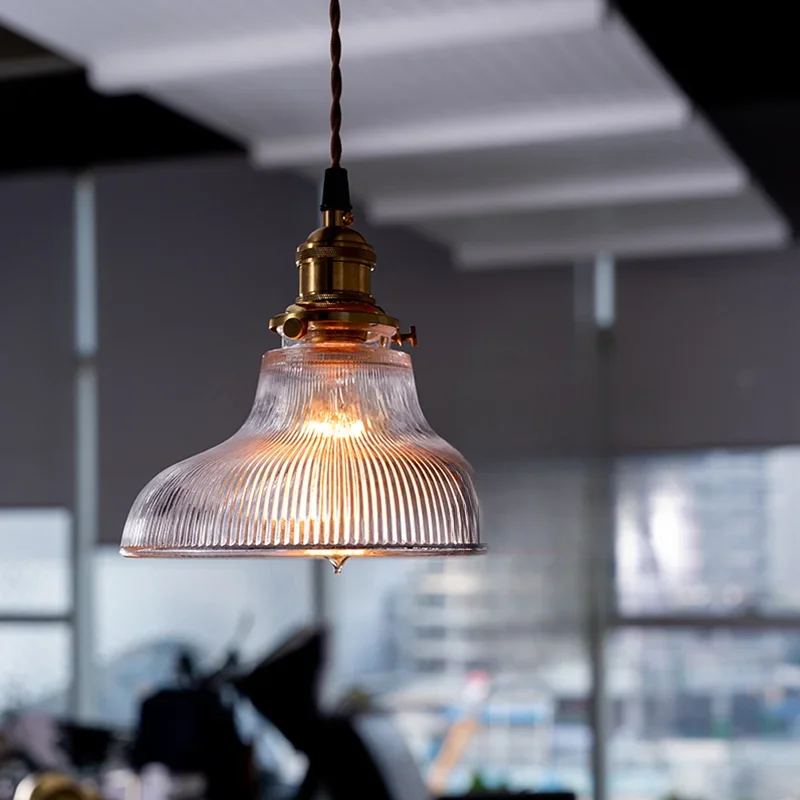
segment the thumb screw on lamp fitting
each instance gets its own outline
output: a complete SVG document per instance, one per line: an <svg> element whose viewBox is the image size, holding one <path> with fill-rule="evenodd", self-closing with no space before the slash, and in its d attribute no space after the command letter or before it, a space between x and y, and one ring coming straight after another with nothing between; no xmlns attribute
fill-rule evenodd
<svg viewBox="0 0 800 800"><path fill-rule="evenodd" d="M283 336L291 340L297 340L302 338L305 334L307 330L307 322L304 320L297 317L292 317L290 316L284 321L282 330Z"/></svg>
<svg viewBox="0 0 800 800"><path fill-rule="evenodd" d="M415 349L418 345L418 340L416 328L415 326L411 326L409 332L403 333L397 332L392 339L393 342L401 346L407 342L411 344Z"/></svg>

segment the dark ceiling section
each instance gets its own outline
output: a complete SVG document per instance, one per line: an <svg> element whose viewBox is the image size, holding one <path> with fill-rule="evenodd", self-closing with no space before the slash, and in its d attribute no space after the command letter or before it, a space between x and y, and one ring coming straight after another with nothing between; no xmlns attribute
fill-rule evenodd
<svg viewBox="0 0 800 800"><path fill-rule="evenodd" d="M6 62L21 61L44 57L48 57L52 55L49 51L37 44L14 33L7 29L0 27L0 66Z"/></svg>
<svg viewBox="0 0 800 800"><path fill-rule="evenodd" d="M136 95L109 97L98 94L89 87L84 73L79 67L0 27L0 112L2 116L2 147L0 151L0 173L49 169L78 169L97 164L165 158L234 151L239 149L235 143L155 103Z"/></svg>
<svg viewBox="0 0 800 800"><path fill-rule="evenodd" d="M700 109L751 171L755 178L786 213L796 232L800 231L800 70L797 59L796 3L785 0L767 0L763 2L715 3L692 0L617 0L616 4L674 79Z"/></svg>

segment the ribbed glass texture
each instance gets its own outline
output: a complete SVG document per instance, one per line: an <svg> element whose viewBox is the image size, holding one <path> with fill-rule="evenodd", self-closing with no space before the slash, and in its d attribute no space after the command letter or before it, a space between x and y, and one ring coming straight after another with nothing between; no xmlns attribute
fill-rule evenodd
<svg viewBox="0 0 800 800"><path fill-rule="evenodd" d="M478 504L469 465L462 456L431 430L420 409L409 355L377 344L304 343L265 353L254 407L244 425L230 440L165 470L147 485L135 502L123 532L122 553L131 556L238 556L301 555L329 557L336 565L353 555L441 555L480 552Z"/></svg>

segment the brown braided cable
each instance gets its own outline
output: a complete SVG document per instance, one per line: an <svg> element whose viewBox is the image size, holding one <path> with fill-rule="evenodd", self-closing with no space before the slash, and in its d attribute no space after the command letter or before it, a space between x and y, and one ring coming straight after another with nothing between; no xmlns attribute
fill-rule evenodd
<svg viewBox="0 0 800 800"><path fill-rule="evenodd" d="M342 121L341 99L342 91L342 77L340 64L342 51L342 45L339 31L341 19L341 10L339 0L331 0L330 8L331 41L330 48L332 65L331 70L331 84L332 102L330 115L331 135L331 166L337 169L340 165L342 154L341 127Z"/></svg>

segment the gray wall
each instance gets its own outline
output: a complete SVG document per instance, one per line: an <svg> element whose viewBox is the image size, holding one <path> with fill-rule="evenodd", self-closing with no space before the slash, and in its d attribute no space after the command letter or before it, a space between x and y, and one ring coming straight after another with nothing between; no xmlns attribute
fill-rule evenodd
<svg viewBox="0 0 800 800"><path fill-rule="evenodd" d="M47 176L3 181L0 185L0 506L68 505L72 495L72 426L73 412L72 351L72 184L68 176Z"/></svg>
<svg viewBox="0 0 800 800"><path fill-rule="evenodd" d="M757 446L800 442L800 250L785 253L625 264L619 274L619 312L615 369L615 439L618 449L631 450L716 446Z"/></svg>
<svg viewBox="0 0 800 800"><path fill-rule="evenodd" d="M118 541L127 510L138 491L156 472L231 435L243 421L252 405L262 352L277 343L267 327L268 317L284 307L295 291L291 254L308 227L298 210L313 205L314 192L292 177L258 175L240 161L181 163L102 172L97 175L98 255L100 274L100 343L99 347L101 466L101 540Z"/></svg>
<svg viewBox="0 0 800 800"><path fill-rule="evenodd" d="M99 364L101 401L102 541L117 542L127 509L139 489L157 471L230 435L241 424L253 400L261 352L279 343L267 329L267 319L290 302L297 290L293 251L316 223L316 187L294 175L257 173L240 159L223 158L102 170L97 174L101 318ZM613 378L616 447L630 450L800 442L800 381L798 367L800 281L797 252L713 260L622 264L619 271L619 318ZM443 248L400 229L374 230L361 219L358 223L381 257L374 281L378 299L407 325L417 324L421 342L413 355L423 407L433 426L467 454L480 471L544 456L580 455L589 449L592 397L577 376L571 275L568 269L513 270L474 274L455 272ZM71 190L67 176L0 183L0 225L3 235L0 455L0 503L11 504L69 503L71 495Z"/></svg>

